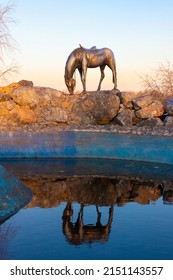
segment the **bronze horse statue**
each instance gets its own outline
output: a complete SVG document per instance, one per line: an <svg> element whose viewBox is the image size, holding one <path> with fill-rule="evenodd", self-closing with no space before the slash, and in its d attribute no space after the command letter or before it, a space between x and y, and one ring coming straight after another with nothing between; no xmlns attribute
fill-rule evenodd
<svg viewBox="0 0 173 280"><path fill-rule="evenodd" d="M73 77L75 70L78 69L81 79L83 87L83 92L86 92L86 78L87 68L93 68L100 67L101 75L97 91L98 90L99 91L101 87L101 84L105 76L104 71L106 65L112 70L114 87L115 88L112 89L117 90L117 84L116 65L114 56L113 52L109 49L107 48L97 49L95 46L89 49L84 48L80 44L80 47L72 51L67 60L65 68L65 77L64 75L66 85L70 94L73 94L74 92L75 87L76 83L75 79Z"/></svg>

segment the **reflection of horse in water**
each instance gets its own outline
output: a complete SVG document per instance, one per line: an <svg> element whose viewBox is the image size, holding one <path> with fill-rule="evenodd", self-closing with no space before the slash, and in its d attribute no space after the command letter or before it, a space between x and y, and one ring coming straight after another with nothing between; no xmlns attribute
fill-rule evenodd
<svg viewBox="0 0 173 280"><path fill-rule="evenodd" d="M113 218L113 205L110 206L109 210L109 214L108 221L106 225L102 225L101 222L101 211L100 213L98 207L96 204L97 220L95 225L88 224L84 226L84 209L85 205L84 204L80 204L80 210L79 210L76 222L72 222L73 212L72 203L68 202L62 216L63 222L63 232L69 242L75 245L79 245L85 242L90 243L94 242L95 241L99 241L103 242L106 241L109 235Z"/></svg>
<svg viewBox="0 0 173 280"><path fill-rule="evenodd" d="M109 49L107 48L97 49L95 46L89 49L84 48L80 44L80 48L75 49L69 56L66 63L65 70L65 82L70 94L73 94L75 88L76 82L74 78L73 77L75 70L78 69L81 79L83 86L83 90L85 93L86 89L86 80L87 68L91 68L100 67L101 75L99 83L97 91L98 90L100 90L102 81L105 77L104 70L107 65L112 71L114 87L114 90L118 89L117 88L117 84L116 65L114 56L113 52Z"/></svg>

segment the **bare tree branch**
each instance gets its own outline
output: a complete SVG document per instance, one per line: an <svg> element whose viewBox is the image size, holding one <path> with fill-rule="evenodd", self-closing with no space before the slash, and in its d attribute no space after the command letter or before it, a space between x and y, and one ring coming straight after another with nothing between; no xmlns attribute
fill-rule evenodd
<svg viewBox="0 0 173 280"><path fill-rule="evenodd" d="M7 74L8 75L13 73L17 73L18 71L18 67L14 61L12 61L11 64L5 67L4 70L0 70L0 79L4 81L6 81Z"/></svg>
<svg viewBox="0 0 173 280"><path fill-rule="evenodd" d="M152 75L139 75L140 80L141 78L142 84L143 86L146 91L155 92L160 98L164 98L168 96L173 96L173 65L168 61L167 60L165 64L162 63L158 68L159 69L154 70Z"/></svg>
<svg viewBox="0 0 173 280"><path fill-rule="evenodd" d="M17 65L16 65L13 60L10 64L7 64L6 59L7 61L7 56L8 52L15 49L15 42L10 33L9 24L13 22L14 22L14 20L11 16L11 13L14 7L14 6L13 2L9 1L6 5L0 5L0 79L4 78L6 75L17 71Z"/></svg>

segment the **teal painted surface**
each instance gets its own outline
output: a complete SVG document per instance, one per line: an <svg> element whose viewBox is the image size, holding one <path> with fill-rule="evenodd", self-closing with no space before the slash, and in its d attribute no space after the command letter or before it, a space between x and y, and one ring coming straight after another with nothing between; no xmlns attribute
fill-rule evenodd
<svg viewBox="0 0 173 280"><path fill-rule="evenodd" d="M13 215L31 201L32 197L32 191L19 180L14 176L7 171L4 167L0 166L0 222L1 222L6 219L12 215Z"/></svg>
<svg viewBox="0 0 173 280"><path fill-rule="evenodd" d="M17 158L26 157L61 157L65 158L69 157L78 158L99 158L118 159L133 160L151 162L155 162L173 164L173 137L159 136L139 135L119 134L111 132L101 132L79 131L62 131L54 133L26 133L28 132L23 133L11 132L1 133L0 138L0 158L19 157Z"/></svg>

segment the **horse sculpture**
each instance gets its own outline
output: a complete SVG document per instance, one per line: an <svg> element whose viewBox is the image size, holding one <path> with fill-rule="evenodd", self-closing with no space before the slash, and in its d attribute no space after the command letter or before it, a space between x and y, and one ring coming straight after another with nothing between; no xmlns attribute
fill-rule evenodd
<svg viewBox="0 0 173 280"><path fill-rule="evenodd" d="M72 202L68 202L62 216L63 222L63 232L67 239L69 243L73 244L74 245L80 245L84 243L86 243L90 244L96 241L103 242L107 240L111 230L111 227L113 219L113 213L114 207L112 204L109 208L109 214L107 223L104 225L102 225L101 220L101 211L100 213L98 207L96 204L97 220L94 226L94 224L84 224L84 209L85 205L84 204L80 204L80 209L77 216L77 220L75 221L74 222Z"/></svg>
<svg viewBox="0 0 173 280"><path fill-rule="evenodd" d="M66 63L65 70L65 77L64 75L66 85L70 94L73 94L75 88L76 82L73 76L76 69L79 71L83 87L83 92L86 92L86 78L87 68L93 68L100 67L101 75L97 91L98 90L99 91L101 87L101 84L105 76L104 71L106 65L112 70L114 87L115 88L112 89L117 90L117 83L116 66L113 52L109 49L107 48L97 49L95 46L89 49L84 48L80 44L80 48L75 49L69 56Z"/></svg>

